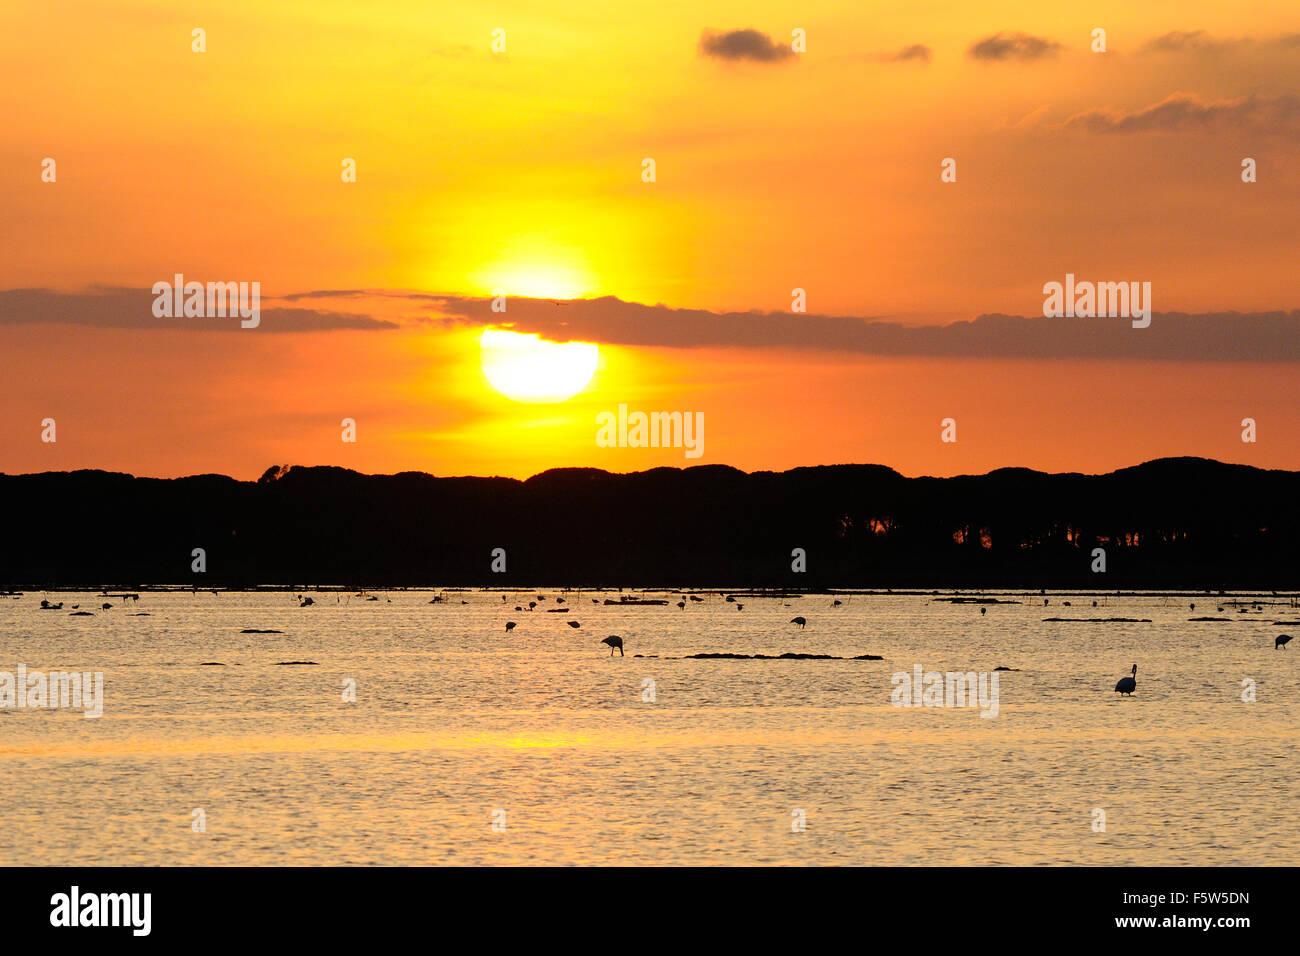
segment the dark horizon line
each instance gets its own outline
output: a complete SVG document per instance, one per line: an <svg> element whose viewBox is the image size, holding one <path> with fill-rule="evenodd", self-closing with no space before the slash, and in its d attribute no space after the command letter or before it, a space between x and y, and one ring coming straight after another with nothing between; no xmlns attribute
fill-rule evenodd
<svg viewBox="0 0 1300 956"><path fill-rule="evenodd" d="M954 595L968 596L970 604L982 597L1013 596L1033 597L1042 594L1085 597L1102 596L1109 598L1200 597L1210 596L1300 599L1300 589L1285 589L1238 587L1229 589L1125 586L1120 588L1005 586L884 587L864 588L823 586L758 586L740 583L733 587L713 585L570 585L537 583L506 585L433 585L313 583L196 586L188 583L123 583L114 581L106 584L11 586L0 587L0 597L39 592L95 594L120 598L116 592L167 593L290 593L301 591L352 593L414 592L429 593L601 593L708 594L765 599L816 596L879 597Z"/></svg>
<svg viewBox="0 0 1300 956"><path fill-rule="evenodd" d="M1049 477L1106 477L1155 465L1179 463L1199 463L1269 473L1300 474L1300 468L1272 468L1193 455L1176 455L1150 459L1105 471L1046 471L1022 465L1004 465L982 472L965 472L948 475L926 474L908 475L888 465L874 462L847 462L798 465L782 470L760 468L750 471L724 463L706 463L683 466L661 465L634 471L616 471L590 466L553 466L522 479L500 474L443 474L413 469L391 472L367 472L346 466L331 464L299 464L271 465L256 479L243 479L219 472L204 472L166 476L142 474L91 467L15 473L0 471L0 478L31 478L55 475L95 474L129 478L134 480L179 481L191 479L221 478L240 483L254 483L283 475L292 470L330 470L371 478L386 478L415 475L438 479L498 480L525 483L544 476L559 473L595 473L618 477L644 475L656 472L730 471L744 475L788 475L796 472L829 469L862 469L883 470L908 480L946 480L987 477L1002 473L1018 473Z"/></svg>
<svg viewBox="0 0 1300 956"><path fill-rule="evenodd" d="M824 465L753 474L722 465L669 466L623 475L592 469L554 469L529 479L436 477L422 472L372 477L334 466L270 468L255 482L212 475L150 480L95 470L0 478L0 501L8 520L0 547L0 586L101 585L105 582L173 583L219 587L330 582L359 587L502 585L521 588L545 579L583 587L916 588L1283 590L1300 581L1300 473L1187 457L1156 460L1099 476L1000 469L982 476L908 478L880 465Z"/></svg>

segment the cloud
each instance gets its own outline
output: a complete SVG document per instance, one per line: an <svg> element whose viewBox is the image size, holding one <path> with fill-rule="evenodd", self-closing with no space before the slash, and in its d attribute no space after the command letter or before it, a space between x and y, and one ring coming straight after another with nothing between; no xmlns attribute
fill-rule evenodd
<svg viewBox="0 0 1300 956"><path fill-rule="evenodd" d="M1127 319L1042 318L991 314L947 325L912 326L880 318L762 312L722 313L625 302L613 297L560 301L510 298L506 315L491 312L491 300L446 297L442 321L449 324L504 325L554 341L585 341L633 347L799 349L888 356L1004 358L1091 358L1208 361L1300 362L1300 311L1256 313L1155 313L1150 328L1136 330Z"/></svg>
<svg viewBox="0 0 1300 956"><path fill-rule="evenodd" d="M382 289L378 290L319 290L278 297L279 302L305 299L356 299L357 312L344 313L307 308L264 307L259 332L305 332L338 329L459 328L503 327L540 335L553 342L589 341L616 346L683 349L726 348L805 350L879 356L1060 359L1065 358L1265 362L1300 362L1300 311L1249 313L1155 313L1150 328L1135 331L1127 319L1048 318L990 314L946 325L909 325L880 316L841 316L776 312L716 312L627 302L614 297L571 300L509 298L507 313L492 312L492 299ZM0 324L61 323L138 330L238 330L238 319L154 319L150 291L101 286L79 294L36 289L0 290ZM390 322L367 313L397 307L403 316L416 312L418 316Z"/></svg>
<svg viewBox="0 0 1300 956"><path fill-rule="evenodd" d="M1029 61L1036 60L1056 55L1063 48L1062 44L1052 40L1017 32L1003 31L974 43L968 50L968 55L975 59L990 61L1020 60Z"/></svg>
<svg viewBox="0 0 1300 956"><path fill-rule="evenodd" d="M1066 119L1063 127L1101 134L1172 131L1190 128L1259 128L1274 132L1283 131L1300 126L1300 98L1289 94L1273 97L1252 96L1233 100L1204 101L1186 93L1176 93L1157 103L1135 111L1092 109Z"/></svg>
<svg viewBox="0 0 1300 956"><path fill-rule="evenodd" d="M723 32L705 30L701 36L699 48L702 55L718 59L737 61L747 60L757 62L776 62L795 56L789 45L777 43L766 35L754 29L742 29Z"/></svg>
<svg viewBox="0 0 1300 956"><path fill-rule="evenodd" d="M1188 51L1218 53L1245 47L1279 47L1286 49L1300 47L1300 34L1289 34L1261 39L1249 37L1233 38L1214 37L1203 30L1188 31L1172 31L1149 41L1141 48L1141 53L1174 53Z"/></svg>
<svg viewBox="0 0 1300 956"><path fill-rule="evenodd" d="M240 317L214 318L155 318L152 309L155 297L150 289L98 286L84 292L61 292L45 289L22 289L0 290L0 325L53 323L157 331L222 331L241 330ZM262 297L258 332L308 332L345 329L376 330L401 328L398 323L361 314L304 308L268 306L269 297Z"/></svg>
<svg viewBox="0 0 1300 956"><path fill-rule="evenodd" d="M911 61L918 61L928 64L932 57L932 49L924 44L912 44L892 53L885 53L877 55L875 59L880 62L893 63L899 63Z"/></svg>
<svg viewBox="0 0 1300 956"><path fill-rule="evenodd" d="M1203 29L1194 31L1172 31L1148 42L1142 48L1142 52L1171 52L1192 49L1205 49L1224 45L1222 41L1214 41Z"/></svg>

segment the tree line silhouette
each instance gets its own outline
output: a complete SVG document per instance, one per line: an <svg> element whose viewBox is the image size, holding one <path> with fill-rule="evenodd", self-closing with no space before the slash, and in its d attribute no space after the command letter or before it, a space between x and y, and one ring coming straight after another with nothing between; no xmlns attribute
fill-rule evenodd
<svg viewBox="0 0 1300 956"><path fill-rule="evenodd" d="M1002 469L980 476L908 478L879 465L822 466L753 473L712 465L617 475L594 469L554 469L525 480L400 474L374 477L335 467L272 467L256 482L211 475L159 480L93 470L0 477L6 531L0 538L0 581L6 588L192 585L208 588L265 585L415 586L848 587L1292 589L1300 582L1296 545L1300 531L1300 474L1191 458L1158 460L1099 476ZM506 572L493 574L491 554L496 547L506 550ZM191 572L194 548L206 551L206 573ZM791 571L796 547L807 552L806 573ZM1097 547L1105 550L1105 573L1093 572Z"/></svg>

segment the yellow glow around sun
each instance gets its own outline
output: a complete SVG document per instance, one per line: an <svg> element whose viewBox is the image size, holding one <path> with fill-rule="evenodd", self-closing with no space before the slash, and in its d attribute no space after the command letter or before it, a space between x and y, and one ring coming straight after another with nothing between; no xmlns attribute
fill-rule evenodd
<svg viewBox="0 0 1300 956"><path fill-rule="evenodd" d="M566 400L581 392L591 380L597 365L599 350L596 344L574 342L561 344L542 341L538 334L525 334L495 329L485 329L480 339L480 356L483 373L490 385L503 396L519 402L558 402Z"/></svg>
<svg viewBox="0 0 1300 956"><path fill-rule="evenodd" d="M494 296L501 294L529 298L565 299L581 297L590 294L593 283L592 273L584 251L549 235L526 233L509 236L496 242L498 252L492 263L479 268L468 276L472 285Z"/></svg>
<svg viewBox="0 0 1300 956"><path fill-rule="evenodd" d="M504 293L509 296L542 299L569 299L581 297L587 290L586 282L576 270L563 270L550 265L533 269L515 267L511 271L509 280L492 284L492 294Z"/></svg>

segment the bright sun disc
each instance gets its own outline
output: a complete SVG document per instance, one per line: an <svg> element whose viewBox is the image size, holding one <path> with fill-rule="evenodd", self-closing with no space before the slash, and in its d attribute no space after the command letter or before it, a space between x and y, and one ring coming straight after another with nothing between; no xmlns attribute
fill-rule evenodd
<svg viewBox="0 0 1300 956"><path fill-rule="evenodd" d="M494 329L485 329L480 340L481 366L486 379L495 390L506 397L519 402L561 402L583 391L594 374L599 356L598 345L574 342L561 344L543 341L538 334L526 334Z"/></svg>

